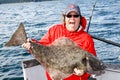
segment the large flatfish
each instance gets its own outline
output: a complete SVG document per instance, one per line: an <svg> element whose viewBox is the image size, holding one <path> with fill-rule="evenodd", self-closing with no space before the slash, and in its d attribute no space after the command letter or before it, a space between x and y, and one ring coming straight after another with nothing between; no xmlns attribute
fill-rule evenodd
<svg viewBox="0 0 120 80"><path fill-rule="evenodd" d="M105 66L103 62L96 57L90 53L82 49L70 39L66 37L61 37L57 39L50 45L46 46L30 41L31 45L30 49L32 52L32 54L38 62L40 62L46 69L49 73L53 80L60 80L65 78L72 74L75 74L74 69L75 68L77 68L79 70L83 70L84 73L87 72L91 74L101 75L103 72L105 68ZM5 45L6 46L17 46L22 44L26 42L27 37L25 31L23 23L22 22L11 38Z"/></svg>

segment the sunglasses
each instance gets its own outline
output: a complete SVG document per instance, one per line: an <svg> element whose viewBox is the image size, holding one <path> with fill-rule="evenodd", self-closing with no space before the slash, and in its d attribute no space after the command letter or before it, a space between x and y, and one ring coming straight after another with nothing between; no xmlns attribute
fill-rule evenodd
<svg viewBox="0 0 120 80"><path fill-rule="evenodd" d="M67 18L71 18L72 17L77 18L81 15L66 15Z"/></svg>

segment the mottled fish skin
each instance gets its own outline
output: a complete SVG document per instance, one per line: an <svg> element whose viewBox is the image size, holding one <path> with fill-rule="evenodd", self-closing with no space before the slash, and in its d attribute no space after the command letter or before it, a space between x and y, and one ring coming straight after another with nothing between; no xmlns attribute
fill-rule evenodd
<svg viewBox="0 0 120 80"><path fill-rule="evenodd" d="M72 74L73 73L73 69L76 67L85 71L86 71L86 69L85 62L83 65L82 61L86 56L85 57L85 52L77 46L73 44L73 42L67 38L63 37L58 39L55 41L55 44L58 41L58 42L62 40L62 41L67 40L67 43L71 43L68 45L66 45L61 42L61 44L57 45L56 44L54 45L54 43L51 45L47 46L39 45L35 43L32 43L31 46L31 50L34 52L32 53L37 60L46 67L46 68L52 77L56 80L60 80L62 77L62 79Z"/></svg>
<svg viewBox="0 0 120 80"><path fill-rule="evenodd" d="M74 70L72 69L76 68L85 71L83 72L88 72L92 74L101 75L103 70L105 69L105 67L102 61L101 61L96 57L90 53L82 49L76 44L71 40L65 37L63 37L56 39L51 45L47 46L41 45L34 42L29 42L31 43L31 47L30 48L32 52L32 54L36 59L38 61L46 68L50 75L54 80L59 80L63 79L72 74ZM5 46L17 46L22 44L26 42L27 37L25 31L23 23L21 23L19 27Z"/></svg>

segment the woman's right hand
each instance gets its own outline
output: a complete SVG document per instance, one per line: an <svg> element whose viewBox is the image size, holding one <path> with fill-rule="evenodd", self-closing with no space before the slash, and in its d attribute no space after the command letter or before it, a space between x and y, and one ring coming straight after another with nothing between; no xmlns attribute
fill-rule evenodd
<svg viewBox="0 0 120 80"><path fill-rule="evenodd" d="M31 48L30 43L31 39L29 38L28 38L26 43L23 43L22 46L23 47L27 49L28 50L30 50L30 46Z"/></svg>

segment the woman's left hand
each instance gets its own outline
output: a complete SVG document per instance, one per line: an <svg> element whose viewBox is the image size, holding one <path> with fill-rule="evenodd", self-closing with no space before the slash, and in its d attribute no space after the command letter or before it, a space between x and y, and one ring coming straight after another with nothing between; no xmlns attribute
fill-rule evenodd
<svg viewBox="0 0 120 80"><path fill-rule="evenodd" d="M79 70L81 69L74 68L74 71L76 75L82 76L84 74L84 70Z"/></svg>

